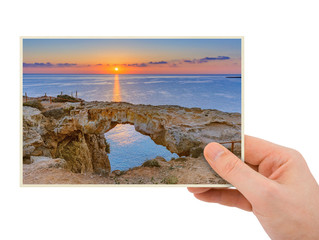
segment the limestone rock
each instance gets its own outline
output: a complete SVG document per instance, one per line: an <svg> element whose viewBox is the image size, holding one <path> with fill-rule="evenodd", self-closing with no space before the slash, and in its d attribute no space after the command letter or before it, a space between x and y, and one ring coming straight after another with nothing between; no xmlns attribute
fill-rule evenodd
<svg viewBox="0 0 319 240"><path fill-rule="evenodd" d="M241 113L228 113L215 110L203 110L199 108L188 108L165 105L160 106L144 105L138 105L122 102L86 102L82 104L63 104L56 109L52 108L48 109L42 113L38 110L30 107L23 107L23 158L28 159L33 156L59 157L65 159L67 169L77 173L92 172L106 174L110 173L110 163L106 151L107 146L104 134L118 124L132 124L138 132L150 136L155 143L165 146L168 150L181 156L190 156L194 158L200 157L206 144L213 141L222 142L237 140L241 140ZM240 149L240 144L237 144L236 148Z"/></svg>
<svg viewBox="0 0 319 240"><path fill-rule="evenodd" d="M61 142L60 142L57 148L57 157L59 157L65 159L67 163L67 167L66 168L74 172L80 173L89 172L93 172L93 168L91 155L83 134L83 133L78 132L80 133L74 134L69 134L71 135L67 137Z"/></svg>
<svg viewBox="0 0 319 240"><path fill-rule="evenodd" d="M36 163L40 162L47 161L51 160L52 158L47 157L43 156L32 156L30 157L31 163Z"/></svg>
<svg viewBox="0 0 319 240"><path fill-rule="evenodd" d="M118 124L128 123L135 126L136 131L149 136L153 139L155 143L165 146L172 152L186 156L190 155L199 156L200 149L204 148L207 143L214 141L221 142L241 139L241 115L238 113L227 113L216 110L203 110L196 108L186 108L175 106L164 106L136 105L125 103L92 102L84 104L83 109L70 110L70 116L63 118L54 130L57 135L66 134L76 131L81 131L85 134L101 134L106 132Z"/></svg>
<svg viewBox="0 0 319 240"><path fill-rule="evenodd" d="M40 157L31 157L32 160L33 158L33 163L31 164L25 164L27 169L31 172L38 169L57 168L65 168L66 166L66 161L63 159L59 158L53 159L48 157L42 156L38 156Z"/></svg>
<svg viewBox="0 0 319 240"><path fill-rule="evenodd" d="M121 171L119 170L114 170L112 173L112 175L119 176L121 175Z"/></svg>
<svg viewBox="0 0 319 240"><path fill-rule="evenodd" d="M44 127L45 118L38 109L26 106L24 106L23 109L23 158L26 160L30 159L30 156L33 155L33 156L40 155L42 154L42 150L40 148L44 146L44 142L42 138L42 137L46 132L45 128Z"/></svg>
<svg viewBox="0 0 319 240"><path fill-rule="evenodd" d="M94 172L102 174L105 174L105 171L109 172L111 168L109 160L106 151L106 142L105 138L103 134L86 134L85 137L88 148L90 152L92 161L92 165Z"/></svg>

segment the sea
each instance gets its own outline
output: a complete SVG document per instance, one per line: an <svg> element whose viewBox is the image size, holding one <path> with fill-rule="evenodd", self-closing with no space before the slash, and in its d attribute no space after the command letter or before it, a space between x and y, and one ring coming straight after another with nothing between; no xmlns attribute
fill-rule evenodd
<svg viewBox="0 0 319 240"><path fill-rule="evenodd" d="M204 109L215 109L227 112L236 112L241 113L241 79L239 74L176 75L123 75L75 74L23 74L23 93L30 97L37 97L46 95L51 96L55 96L62 93L79 97L87 101L104 101L129 102L135 104L168 105L177 105L185 107L196 107ZM111 165L111 170L126 170L133 167L141 165L146 160L161 156L168 160L178 157L175 153L172 153L164 147L156 144L147 136L141 134L135 131L134 126L126 124L119 124L104 135L110 145L110 152L109 157Z"/></svg>

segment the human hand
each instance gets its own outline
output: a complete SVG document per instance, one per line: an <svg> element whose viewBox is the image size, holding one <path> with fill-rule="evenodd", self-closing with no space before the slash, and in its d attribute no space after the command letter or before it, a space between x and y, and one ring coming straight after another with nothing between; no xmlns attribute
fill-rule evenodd
<svg viewBox="0 0 319 240"><path fill-rule="evenodd" d="M245 136L245 163L243 162L223 146L217 143L211 143L207 145L204 151L205 158L213 169L223 178L232 184L236 189L214 188L201 188L191 187L187 189L197 198L202 201L218 203L223 205L240 208L244 210L253 212L271 239L319 239L319 187L301 154L295 150L274 144L261 139Z"/></svg>

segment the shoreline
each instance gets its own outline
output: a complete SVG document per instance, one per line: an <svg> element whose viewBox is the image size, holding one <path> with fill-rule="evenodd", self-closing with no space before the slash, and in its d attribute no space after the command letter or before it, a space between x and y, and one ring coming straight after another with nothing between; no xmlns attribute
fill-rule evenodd
<svg viewBox="0 0 319 240"><path fill-rule="evenodd" d="M157 105L147 104L138 104L122 101L119 103L127 104L140 105L145 106L164 107L176 107L192 109L207 110L219 111L220 112L234 114L241 114L241 112L237 112L225 111L213 108L209 108L193 107L187 107L179 105L169 104L162 104ZM31 97L27 96L28 101L49 101L49 98L51 97L51 99L55 99L58 97L48 96L42 95L44 96L35 97ZM84 99L79 98L79 100L88 103L107 103L105 102L114 103L118 103L115 101L104 101L96 100L88 101ZM26 95L22 95L22 103L24 104L26 99Z"/></svg>
<svg viewBox="0 0 319 240"><path fill-rule="evenodd" d="M207 165L202 153L203 148L208 142L219 139L223 141L236 140L240 137L240 125L241 113L228 113L217 110L203 110L199 108L186 108L175 105L153 105L133 104L122 102L104 102L98 101L88 102L82 101L78 102L50 103L42 101L44 109L42 111L28 106L24 106L23 122L24 128L24 149L23 180L24 184L41 184L62 183L57 176L63 176L64 182L68 184L89 182L93 184L204 184L226 183ZM183 157L168 161L164 160L160 157L151 160L157 166L140 166L124 171L115 170L110 173L110 165L105 148L106 141L101 135L121 123L128 123L134 125L136 131L151 137L155 143L161 145ZM44 156L50 159L46 161L26 164L32 156L37 157ZM235 149L240 156L240 144L236 145ZM65 163L56 166L52 162L61 161ZM215 134L215 139L210 136Z"/></svg>

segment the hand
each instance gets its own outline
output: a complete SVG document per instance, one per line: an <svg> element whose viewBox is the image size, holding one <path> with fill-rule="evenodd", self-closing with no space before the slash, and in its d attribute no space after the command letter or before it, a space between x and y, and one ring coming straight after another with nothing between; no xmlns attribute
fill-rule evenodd
<svg viewBox="0 0 319 240"><path fill-rule="evenodd" d="M188 188L189 191L193 193L195 197L202 201L218 203L223 205L240 208L244 210L253 212L271 239L319 239L319 187L311 173L304 159L300 153L292 149L277 145L254 137L245 136L245 163L239 159L223 146L217 143L211 143L207 145L204 151L205 158L213 169L223 178L232 184L237 189L205 188Z"/></svg>

